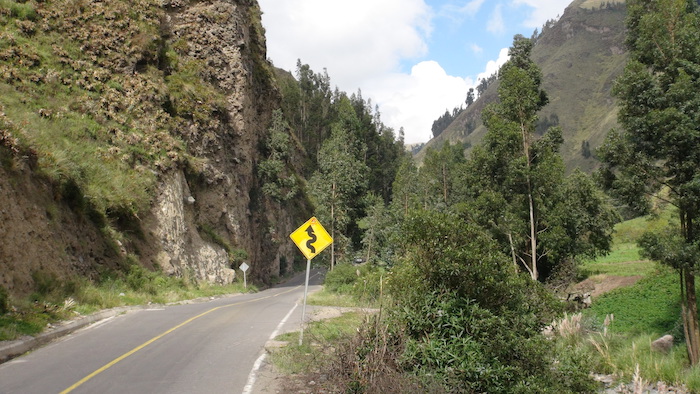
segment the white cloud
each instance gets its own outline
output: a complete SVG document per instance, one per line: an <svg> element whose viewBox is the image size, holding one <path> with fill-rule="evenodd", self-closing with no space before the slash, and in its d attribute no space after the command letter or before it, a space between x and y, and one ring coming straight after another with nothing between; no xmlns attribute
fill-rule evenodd
<svg viewBox="0 0 700 394"><path fill-rule="evenodd" d="M483 4L485 0L473 0L465 4L460 10L472 16L476 14L479 10Z"/></svg>
<svg viewBox="0 0 700 394"><path fill-rule="evenodd" d="M524 4L533 8L534 9L531 14L527 17L523 23L524 26L530 28L539 28L543 26L547 20L553 19L558 15L562 15L565 9L571 2L570 0L513 0L513 4L517 6L518 5Z"/></svg>
<svg viewBox="0 0 700 394"><path fill-rule="evenodd" d="M441 8L440 12L440 16L445 17L452 19L458 19L457 16L467 16L472 17L476 15L485 1L486 0L473 0L465 3L461 5L452 3L444 4Z"/></svg>
<svg viewBox="0 0 700 394"><path fill-rule="evenodd" d="M353 1L329 0L260 0L268 45L268 52L277 67L294 71L298 58L319 73L325 67L331 77L331 83L346 91L352 92L360 86L362 81L378 74L396 70L402 59L417 58L427 53L426 37L430 34L431 9L421 0L357 0Z"/></svg>
<svg viewBox="0 0 700 394"><path fill-rule="evenodd" d="M483 53L483 48L476 44L471 44L469 47L472 52L476 55L479 55Z"/></svg>
<svg viewBox="0 0 700 394"><path fill-rule="evenodd" d="M409 73L401 70L400 64L408 59L418 59L427 53L427 43L431 30L432 9L422 0L356 0L352 2L345 0L259 0L263 13L263 23L266 29L268 55L276 66L294 72L298 58L318 73L327 68L332 84L349 93L362 89L363 97L378 105L384 123L397 131L404 126L406 143L425 142L430 139L432 122L445 112L463 104L469 88L477 84L470 78L451 76L435 61L424 61L414 65ZM507 49L502 49L498 58L487 63L484 71L476 78L485 78L493 74L507 59ZM464 16L474 16L483 6L486 0L470 0L459 8ZM504 29L500 5L494 13L490 26L496 30ZM468 47L475 54L482 54L484 49L475 44ZM537 0L511 0L529 4Z"/></svg>
<svg viewBox="0 0 700 394"><path fill-rule="evenodd" d="M495 73L499 70L501 66L507 62L509 58L509 48L502 48L499 53L498 59L494 60L488 61L485 68L485 71L477 75L477 81L489 77Z"/></svg>
<svg viewBox="0 0 700 394"><path fill-rule="evenodd" d="M505 26L503 18L502 8L502 4L497 4L487 24L487 30L492 33L501 34L505 32Z"/></svg>
<svg viewBox="0 0 700 394"><path fill-rule="evenodd" d="M442 67L435 61L424 61L413 66L410 74L394 73L373 81L363 91L364 96L366 91L379 106L379 110L382 116L382 122L395 129L397 134L400 127L404 126L405 134L406 144L424 142L432 138L432 122L444 113L446 109L450 111L464 103L469 88L474 86L473 80L448 75Z"/></svg>
<svg viewBox="0 0 700 394"><path fill-rule="evenodd" d="M398 136L399 127L404 127L406 144L425 142L432 138L431 124L447 110L451 110L464 104L469 88L475 88L478 80L492 76L509 58L507 47L500 50L498 59L487 62L485 70L477 76L477 80L448 75L442 67L435 61L423 61L412 67L411 74L393 73L371 81L362 90L364 96L370 97L379 107L383 123L395 129Z"/></svg>

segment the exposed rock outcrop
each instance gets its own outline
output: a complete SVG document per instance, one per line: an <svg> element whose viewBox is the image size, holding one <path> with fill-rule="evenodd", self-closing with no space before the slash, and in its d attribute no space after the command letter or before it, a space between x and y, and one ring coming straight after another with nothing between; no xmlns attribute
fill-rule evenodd
<svg viewBox="0 0 700 394"><path fill-rule="evenodd" d="M46 271L59 278L78 276L96 278L106 270L123 268L136 259L148 267L160 266L167 274L193 277L215 283L228 283L235 279L235 270L244 259L250 267L248 278L261 283L290 270L298 253L286 237L310 213L305 198L283 206L264 195L256 171L273 110L279 107L280 98L266 53L258 3L254 0L144 0L137 2L40 2L34 20L24 34L44 34L44 39L65 34L65 42L56 42L46 60L7 34L8 55L0 59L0 82L21 93L31 83L71 86L77 102L38 111L46 121L67 122L65 112L76 118L84 117L105 128L94 131L97 156L112 163L128 163L135 175L156 179L150 189L150 208L115 210L108 207L105 215L91 215L95 205L81 183L65 183L66 177L45 177L37 160L27 163L26 154L34 148L24 142L33 130L7 126L13 119L0 119L0 254L0 285L17 294L32 292L35 272Z"/></svg>

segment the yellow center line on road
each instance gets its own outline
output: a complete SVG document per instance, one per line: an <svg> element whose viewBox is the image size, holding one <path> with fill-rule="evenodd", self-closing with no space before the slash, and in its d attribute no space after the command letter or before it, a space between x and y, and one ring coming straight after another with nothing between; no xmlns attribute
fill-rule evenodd
<svg viewBox="0 0 700 394"><path fill-rule="evenodd" d="M146 347L161 338L186 325L199 318L217 310L224 308L241 305L275 297L281 295L291 292L304 285L300 285L283 292L251 300L215 307L189 319L151 339L136 347L101 367L69 387L59 393L64 394L69 393L96 376L123 360Z"/></svg>

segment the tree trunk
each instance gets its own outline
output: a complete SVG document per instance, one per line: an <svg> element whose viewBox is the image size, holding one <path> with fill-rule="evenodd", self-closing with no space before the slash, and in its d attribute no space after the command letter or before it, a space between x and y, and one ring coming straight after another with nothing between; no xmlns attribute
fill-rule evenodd
<svg viewBox="0 0 700 394"><path fill-rule="evenodd" d="M512 235L509 231L507 234L509 241L511 253L511 255L516 272L517 272L518 268L518 266L515 249L513 241Z"/></svg>
<svg viewBox="0 0 700 394"><path fill-rule="evenodd" d="M371 231L370 229L370 234L369 238L367 254L365 262L369 263L371 255L372 242L373 234L373 227Z"/></svg>
<svg viewBox="0 0 700 394"><path fill-rule="evenodd" d="M697 365L700 360L700 325L698 321L698 316L697 301L695 283L695 277L691 267L685 267L680 269L681 293L681 304L687 352L691 365ZM694 239L694 215L686 209L681 209L680 214L681 230L686 242L692 243Z"/></svg>
<svg viewBox="0 0 700 394"><path fill-rule="evenodd" d="M447 206L448 194L447 171L446 165L444 163L442 168L443 182L443 194L444 202Z"/></svg>
<svg viewBox="0 0 700 394"><path fill-rule="evenodd" d="M534 204L532 185L532 181L530 175L531 166L530 147L530 138L531 136L526 126L526 124L521 122L520 126L522 135L523 150L526 160L526 174L527 190L529 206L530 234L530 243L531 265L530 275L533 280L538 280L537 259L537 232L535 219ZM521 114L521 119L525 119L525 116Z"/></svg>
<svg viewBox="0 0 700 394"><path fill-rule="evenodd" d="M331 202L330 206L331 210L331 229L332 233L331 238L335 241L335 219L334 212L336 192L336 185L335 180L332 184ZM335 262L335 254L334 250L335 242L331 242L331 261L330 268L331 272L334 268Z"/></svg>
<svg viewBox="0 0 700 394"><path fill-rule="evenodd" d="M684 333L686 337L686 344L688 355L691 365L696 365L700 360L700 326L698 322L697 301L695 287L695 278L689 268L683 268L681 271L681 280L682 314L684 326Z"/></svg>
<svg viewBox="0 0 700 394"><path fill-rule="evenodd" d="M531 278L534 280L538 280L537 259L537 255L536 222L535 224L534 206L529 177L528 178L528 193L529 205L530 227L530 236L531 270Z"/></svg>
<svg viewBox="0 0 700 394"><path fill-rule="evenodd" d="M404 202L404 216L407 216L408 214L408 201L409 197L408 193L405 193Z"/></svg>

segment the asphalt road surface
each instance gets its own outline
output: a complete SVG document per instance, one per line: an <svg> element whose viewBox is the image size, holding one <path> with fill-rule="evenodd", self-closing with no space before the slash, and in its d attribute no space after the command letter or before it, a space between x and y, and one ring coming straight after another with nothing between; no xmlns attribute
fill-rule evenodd
<svg viewBox="0 0 700 394"><path fill-rule="evenodd" d="M253 367L264 351L264 346L273 333L287 330L295 325L298 330L302 317L302 302L304 290L304 274L278 286L255 294L238 295L205 302L155 308L131 312L99 322L35 351L0 365L0 393L149 393L248 393L254 381ZM309 289L322 283L321 272L312 270Z"/></svg>

